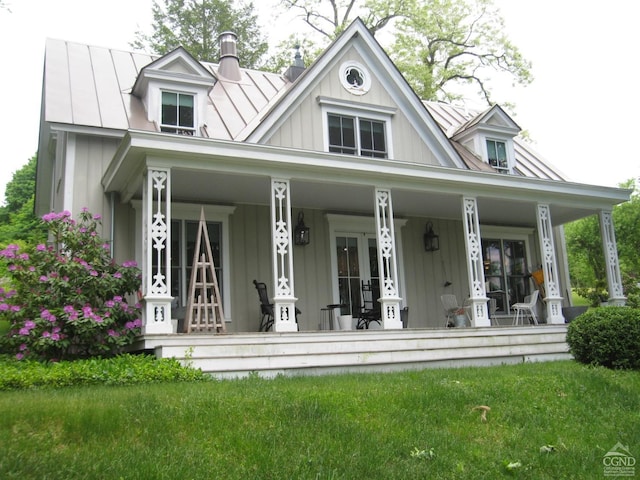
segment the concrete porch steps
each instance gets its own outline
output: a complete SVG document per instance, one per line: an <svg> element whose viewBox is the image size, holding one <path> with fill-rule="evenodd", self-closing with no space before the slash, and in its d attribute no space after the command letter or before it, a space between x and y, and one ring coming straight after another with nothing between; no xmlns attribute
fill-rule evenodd
<svg viewBox="0 0 640 480"><path fill-rule="evenodd" d="M571 358L566 341L567 325L540 325L538 326L470 328L434 330L421 329L350 331L325 331L282 333L253 333L202 335L197 334L147 335L140 338L133 349L151 351L159 358L175 358L220 378L240 377L255 374L265 377L279 375L313 375L329 373L375 371L391 371L449 366L484 365L565 359Z"/></svg>

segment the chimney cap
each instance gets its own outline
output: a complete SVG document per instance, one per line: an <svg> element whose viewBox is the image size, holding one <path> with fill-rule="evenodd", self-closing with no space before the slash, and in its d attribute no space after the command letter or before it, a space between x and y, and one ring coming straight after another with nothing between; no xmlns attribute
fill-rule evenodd
<svg viewBox="0 0 640 480"><path fill-rule="evenodd" d="M240 71L239 60L237 52L237 36L234 32L226 31L221 33L218 37L220 52L220 56L218 70L218 74L229 80L240 81L242 77Z"/></svg>

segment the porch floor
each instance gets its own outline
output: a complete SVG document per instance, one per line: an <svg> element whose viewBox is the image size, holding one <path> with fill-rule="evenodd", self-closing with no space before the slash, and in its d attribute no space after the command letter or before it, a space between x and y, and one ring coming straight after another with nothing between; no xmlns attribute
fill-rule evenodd
<svg viewBox="0 0 640 480"><path fill-rule="evenodd" d="M151 351L159 358L175 358L184 364L189 364L217 378L243 377L252 374L270 378L279 375L312 375L353 372L381 372L442 367L473 366L570 359L566 340L567 325L542 325L535 326L502 326L474 328L376 330L295 332L291 333L239 333L210 335L192 334L146 335L140 337L132 347L133 351Z"/></svg>

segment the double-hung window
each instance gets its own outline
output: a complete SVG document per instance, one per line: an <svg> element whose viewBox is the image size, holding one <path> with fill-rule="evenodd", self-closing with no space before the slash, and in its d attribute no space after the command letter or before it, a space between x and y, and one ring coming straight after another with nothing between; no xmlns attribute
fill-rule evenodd
<svg viewBox="0 0 640 480"><path fill-rule="evenodd" d="M342 115L331 113L327 116L328 126L328 146L330 152L341 153L379 158L388 158L387 142L385 131L385 122L381 121L353 116Z"/></svg>
<svg viewBox="0 0 640 480"><path fill-rule="evenodd" d="M501 173L509 173L509 166L506 143L502 141L486 139L488 163Z"/></svg>
<svg viewBox="0 0 640 480"><path fill-rule="evenodd" d="M174 133L191 136L195 135L194 95L190 94L166 91L162 91L161 123L160 127L162 132Z"/></svg>

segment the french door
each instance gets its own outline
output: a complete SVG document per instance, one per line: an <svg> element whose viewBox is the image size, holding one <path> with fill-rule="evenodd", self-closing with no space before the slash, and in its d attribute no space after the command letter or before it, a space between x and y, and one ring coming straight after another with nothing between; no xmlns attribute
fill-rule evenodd
<svg viewBox="0 0 640 480"><path fill-rule="evenodd" d="M337 233L335 237L337 268L337 281L339 297L339 303L347 306L341 309L341 314L357 314L362 304L362 294L361 289L362 281L371 281L372 287L379 287L379 273L377 244L375 235L369 234Z"/></svg>
<svg viewBox="0 0 640 480"><path fill-rule="evenodd" d="M530 293L528 278L527 255L526 241L520 240L497 239L482 239L484 266L484 272L487 296L496 300L497 313L508 314L513 304L523 301L525 296Z"/></svg>

